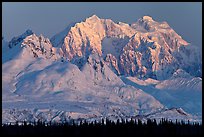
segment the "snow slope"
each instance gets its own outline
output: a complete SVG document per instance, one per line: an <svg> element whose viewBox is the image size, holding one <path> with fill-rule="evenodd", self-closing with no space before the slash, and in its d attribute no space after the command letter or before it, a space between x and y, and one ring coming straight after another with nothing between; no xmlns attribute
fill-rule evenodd
<svg viewBox="0 0 204 137"><path fill-rule="evenodd" d="M187 73L180 70L177 70L172 77L166 80L160 81L151 80L149 83L149 79L145 80L140 80L134 77L122 77L123 82L125 83L141 89L155 97L158 100L163 104L168 107L179 107L183 109L187 112L196 115L202 115L202 78L196 77L189 77ZM181 73L183 74L179 74L179 72Z"/></svg>
<svg viewBox="0 0 204 137"><path fill-rule="evenodd" d="M155 98L138 89L125 85L117 75L109 69L109 68L104 62L102 58L97 55L91 55L87 60L87 62L81 70L75 65L65 60L61 60L61 58L53 58L49 56L49 51L53 48L49 41L45 42L46 40L42 36L38 37L34 34L28 36L20 43L9 49L9 53L15 52L15 55L9 54L10 59L3 63L3 76L2 74L3 82L3 95L2 99L3 109L11 109L15 108L18 109L22 108L37 109L49 109L55 106L54 109L62 109L63 111L70 112L79 113L78 111L89 114L100 116L113 115L117 116L121 115L126 116L138 114L146 114L164 107L163 105L158 102ZM74 105L70 108L66 105L70 103ZM8 58L8 54L3 54L3 57ZM39 42L40 38L44 43ZM39 51L38 48L42 48ZM80 109L76 106L80 106Z"/></svg>

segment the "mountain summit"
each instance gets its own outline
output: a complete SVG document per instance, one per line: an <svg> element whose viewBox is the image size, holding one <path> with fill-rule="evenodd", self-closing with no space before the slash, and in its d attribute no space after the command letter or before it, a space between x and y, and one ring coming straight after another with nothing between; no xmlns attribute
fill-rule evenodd
<svg viewBox="0 0 204 137"><path fill-rule="evenodd" d="M174 72L178 69L182 69L186 71L192 75L201 76L201 72L196 74L191 70L200 70L201 66L201 61L199 57L201 57L200 51L193 51L197 52L195 56L191 56L195 62L189 62L190 59L188 55L186 55L187 51L181 51L181 49L186 50L186 46L190 48L194 48L180 36L165 22L157 22L153 20L151 16L145 16L141 17L138 21L130 25L123 23L115 23L109 19L101 19L96 16L97 15L93 15L82 22L77 23L67 30L65 34L68 34L60 41L56 41L57 37L61 37L62 34L55 35L50 41L62 48L63 53L66 58L73 63L79 66L84 63L80 60L83 60L93 53L97 53L106 60L106 56L112 56L109 60L108 64L113 70L113 71L117 70L117 75L125 75L142 77L146 78L165 79L171 77ZM198 64L197 66L189 65L193 63L194 64ZM79 65L78 62L81 62ZM186 69L188 65L188 69Z"/></svg>
<svg viewBox="0 0 204 137"><path fill-rule="evenodd" d="M153 21L152 17L150 16L144 16L143 15L142 20L150 21Z"/></svg>
<svg viewBox="0 0 204 137"><path fill-rule="evenodd" d="M96 20L100 20L100 18L96 15L95 14L93 15L86 19L86 20L90 20L95 21Z"/></svg>

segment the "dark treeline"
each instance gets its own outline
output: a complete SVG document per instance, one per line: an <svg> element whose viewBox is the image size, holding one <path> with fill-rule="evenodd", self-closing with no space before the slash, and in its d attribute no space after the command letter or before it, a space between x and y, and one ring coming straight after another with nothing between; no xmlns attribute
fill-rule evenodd
<svg viewBox="0 0 204 137"><path fill-rule="evenodd" d="M53 136L65 135L68 137L82 136L86 136L88 137L92 136L96 137L117 136L125 136L123 137L132 136L166 136L164 135L173 136L201 136L202 134L202 125L198 124L199 123L179 122L174 122L163 119L159 122L157 124L156 120L149 120L148 119L146 123L144 123L140 120L135 120L131 119L130 121L125 120L114 122L107 119L105 120L101 119L103 120L100 122L90 122L82 121L78 124L75 123L77 122L67 123L69 122L61 123L44 123L39 121L34 123L28 123L24 122L21 126L17 123L13 125L11 124L2 125L3 132L2 132L4 136L13 135L33 135L31 136L40 135Z"/></svg>

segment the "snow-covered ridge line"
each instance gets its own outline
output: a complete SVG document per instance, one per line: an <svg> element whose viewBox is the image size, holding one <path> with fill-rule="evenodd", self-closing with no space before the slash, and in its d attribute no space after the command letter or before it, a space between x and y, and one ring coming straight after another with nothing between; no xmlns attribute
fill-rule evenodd
<svg viewBox="0 0 204 137"><path fill-rule="evenodd" d="M178 69L183 69L187 72L194 76L201 76L201 55L200 50L197 49L184 40L169 26L167 22L157 22L152 19L152 17L146 16L141 18L136 22L130 25L123 23L116 23L109 19L101 19L95 15L94 15L78 23L73 24L62 32L54 36L51 40L54 44L61 48L65 57L70 61L80 67L81 65L90 54L97 53L105 59L107 55L112 58L106 59L114 72L119 75L124 75L141 77L145 78L164 79L171 77L174 72ZM189 54L190 50L193 52ZM192 64L197 64L196 66ZM61 37L63 34L63 38Z"/></svg>
<svg viewBox="0 0 204 137"><path fill-rule="evenodd" d="M3 124L14 123L15 125L17 121L19 123L23 123L25 122L30 123L39 121L47 123L53 122L51 123L65 123L63 122L73 123L73 121L78 122L84 121L85 120L88 122L93 122L95 121L99 122L103 119L107 119L116 122L117 120L122 121L122 120L126 120L130 121L131 119L136 120L140 120L145 123L149 119L154 119L157 121L159 121L164 118L168 120L174 122L178 121L188 122L186 121L193 122L191 123L196 122L201 123L201 119L198 117L192 117L194 116L183 114L185 113L183 110L179 109L171 108L173 109L164 109L157 112L151 113L146 115L128 116L119 116L116 114L110 114L106 116L102 116L92 115L89 116L83 115L79 113L74 113L58 110L52 109L54 110L45 110L37 109L33 110L29 109L20 109L16 110L14 109L10 110L6 109L3 110L3 116L6 115L11 116L10 119L5 120L4 118ZM170 115L167 117L162 117L162 115ZM180 114L175 117L176 113ZM13 117L14 119L11 118Z"/></svg>

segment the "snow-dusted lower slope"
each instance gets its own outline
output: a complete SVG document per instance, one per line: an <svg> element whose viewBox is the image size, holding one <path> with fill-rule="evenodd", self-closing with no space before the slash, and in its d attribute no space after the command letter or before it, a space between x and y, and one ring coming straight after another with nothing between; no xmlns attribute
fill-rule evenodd
<svg viewBox="0 0 204 137"><path fill-rule="evenodd" d="M172 77L166 80L161 81L149 80L151 79L144 80L140 80L134 77L122 77L122 79L125 83L141 89L155 97L158 100L163 104L168 107L179 107L183 108L186 112L196 115L202 115L202 78L189 76L189 74L188 74L182 70L177 70L173 75Z"/></svg>
<svg viewBox="0 0 204 137"><path fill-rule="evenodd" d="M148 118L153 119L160 120L165 117L166 118L174 122L181 120L185 121L186 123L189 119L190 122L197 122L202 123L202 116L197 116L191 115L187 113L181 108L172 108L168 109L164 109L160 111L153 113L151 113L145 116Z"/></svg>
<svg viewBox="0 0 204 137"><path fill-rule="evenodd" d="M191 122L197 122L202 123L201 117L193 116L189 114L188 114L180 108L178 109L174 108L168 109L162 109L156 112L145 114L147 115L143 115L129 116L125 115L124 113L118 110L117 111L117 106L114 106L111 111L110 110L108 114L102 114L97 110L101 109L101 106L98 106L99 108L94 110L97 106L91 106L91 108L89 104L86 108L83 107L87 105L83 103L78 103L78 105L72 102L59 102L63 108L59 108L59 104L57 109L54 108L58 105L49 104L54 106L47 108L49 107L43 108L44 107L32 109L34 108L18 108L14 105L17 108L4 109L3 108L2 117L3 115L2 123L11 123L16 124L14 123L19 122L20 123L25 121L30 122L35 122L39 120L45 122L55 122L59 123L68 122L72 123L73 119L76 122L80 122L84 120L91 122L96 120L97 121L101 121L102 117L104 119L108 119L116 122L119 118L119 120L124 119L122 120L128 119L126 120L135 119L139 119L145 122L149 119L155 119L159 122L162 118L165 118L174 122L182 120L183 121L187 122L188 120ZM30 103L27 105L31 106L35 104L34 103ZM48 104L41 104L41 106L48 106ZM21 106L23 106L22 103Z"/></svg>
<svg viewBox="0 0 204 137"><path fill-rule="evenodd" d="M2 106L3 108L3 122L13 122L26 120L29 121L39 120L50 121L62 121L65 119L78 119L80 118L97 120L107 117L113 120L138 116L147 118L151 116L156 118L155 114L160 113L160 117L167 117L160 112L166 107L163 105L153 97L140 89L124 84L122 80L113 72L110 69L98 55L91 55L88 59L86 64L81 70L75 65L68 62L59 60L57 61L48 61L42 58L40 59L33 58L30 62L28 61L20 67L12 66L5 68L5 66L12 62L8 62L3 65L3 70L9 74L11 70L15 74L11 75L3 75L3 77L11 78L4 81L4 85L13 84L13 90L8 90L4 89ZM173 116L183 119L181 115L170 110L169 111ZM14 67L18 68L16 72L13 71ZM12 76L17 76L12 81ZM191 119L191 117L185 117L185 119ZM17 71L21 70L20 73ZM12 99L11 97L15 95Z"/></svg>
<svg viewBox="0 0 204 137"><path fill-rule="evenodd" d="M21 47L16 46L10 49L11 52L17 48L19 49L15 56L12 60L6 61L3 65L3 96L2 98L3 110L15 108L18 109L22 108L37 109L62 109L63 111L76 113L83 111L83 114L92 115L102 116L113 115L119 117L120 115L125 116L133 116L137 114L146 114L155 111L164 107L162 104L153 97L140 90L130 86L125 85L117 75L109 69L109 68L98 55L91 55L88 59L84 67L80 69L75 65L69 62L58 59L59 60L54 60L51 58L46 58L38 56L34 57L29 47L20 46ZM6 117L3 117L3 121L7 118ZM70 108L68 104L72 104Z"/></svg>

